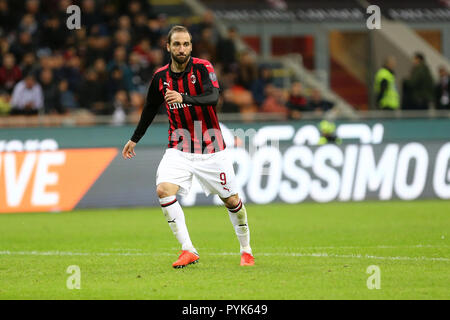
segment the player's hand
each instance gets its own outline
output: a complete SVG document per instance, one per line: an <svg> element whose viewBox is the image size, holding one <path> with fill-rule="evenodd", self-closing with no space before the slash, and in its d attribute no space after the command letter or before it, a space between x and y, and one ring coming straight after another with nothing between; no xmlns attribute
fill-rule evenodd
<svg viewBox="0 0 450 320"><path fill-rule="evenodd" d="M179 93L175 91L168 89L166 91L165 99L168 104L178 103L182 103L183 101L182 95Z"/></svg>
<svg viewBox="0 0 450 320"><path fill-rule="evenodd" d="M136 154L134 150L136 143L130 140L129 140L124 147L122 153L123 158L125 159L129 159L133 158Z"/></svg>

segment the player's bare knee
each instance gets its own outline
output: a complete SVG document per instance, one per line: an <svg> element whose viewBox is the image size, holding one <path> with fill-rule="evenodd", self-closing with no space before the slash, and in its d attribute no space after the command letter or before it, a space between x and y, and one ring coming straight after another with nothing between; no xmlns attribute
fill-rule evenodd
<svg viewBox="0 0 450 320"><path fill-rule="evenodd" d="M162 183L157 185L157 189L156 189L158 197L160 198L164 198L170 196L175 195L177 191L177 188L169 184L165 183Z"/></svg>
<svg viewBox="0 0 450 320"><path fill-rule="evenodd" d="M227 198L222 198L223 202L224 202L226 207L229 208L236 208L239 204L240 199L238 193Z"/></svg>

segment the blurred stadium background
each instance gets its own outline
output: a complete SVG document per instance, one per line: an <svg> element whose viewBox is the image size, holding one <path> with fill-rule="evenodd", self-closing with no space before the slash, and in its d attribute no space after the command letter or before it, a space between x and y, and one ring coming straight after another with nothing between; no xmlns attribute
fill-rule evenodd
<svg viewBox="0 0 450 320"><path fill-rule="evenodd" d="M158 204L154 190L154 174L167 140L167 117L163 108L139 146L139 156L131 162L121 161L120 150L131 134L141 113L148 84L154 71L170 61L165 46L167 32L173 24L187 25L193 36L193 55L213 61L223 91L217 109L233 153L242 194L248 202L266 203L276 201L286 202L381 199L450 198L448 168L450 128L449 70L450 46L450 1L346 1L234 0L150 0L112 1L29 0L15 1L0 0L0 212L55 211L92 207L151 206ZM81 29L71 31L66 27L67 9L72 3L81 7ZM365 22L372 15L365 11L370 4L381 8L381 29L370 30ZM197 185L184 201L185 205L217 203L217 199L206 199ZM388 62L392 77L382 96L376 74ZM249 141L233 138L232 129L250 130L255 136ZM395 92L393 105L380 102L387 91ZM270 140L278 140L279 149L265 143Z"/></svg>

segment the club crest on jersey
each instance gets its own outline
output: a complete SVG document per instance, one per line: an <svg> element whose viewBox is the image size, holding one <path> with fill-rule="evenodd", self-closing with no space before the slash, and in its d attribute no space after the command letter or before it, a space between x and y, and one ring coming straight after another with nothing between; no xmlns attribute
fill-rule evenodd
<svg viewBox="0 0 450 320"><path fill-rule="evenodd" d="M196 77L193 73L190 78L191 83L194 84L196 83Z"/></svg>

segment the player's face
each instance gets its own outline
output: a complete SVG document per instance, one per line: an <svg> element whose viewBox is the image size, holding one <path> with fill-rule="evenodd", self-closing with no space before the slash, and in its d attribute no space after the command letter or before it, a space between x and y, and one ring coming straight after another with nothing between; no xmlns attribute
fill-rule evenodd
<svg viewBox="0 0 450 320"><path fill-rule="evenodd" d="M171 41L167 46L167 50L170 52L172 59L176 61L177 63L182 64L189 60L192 50L192 46L191 39L189 33L185 32L176 32L172 34Z"/></svg>

